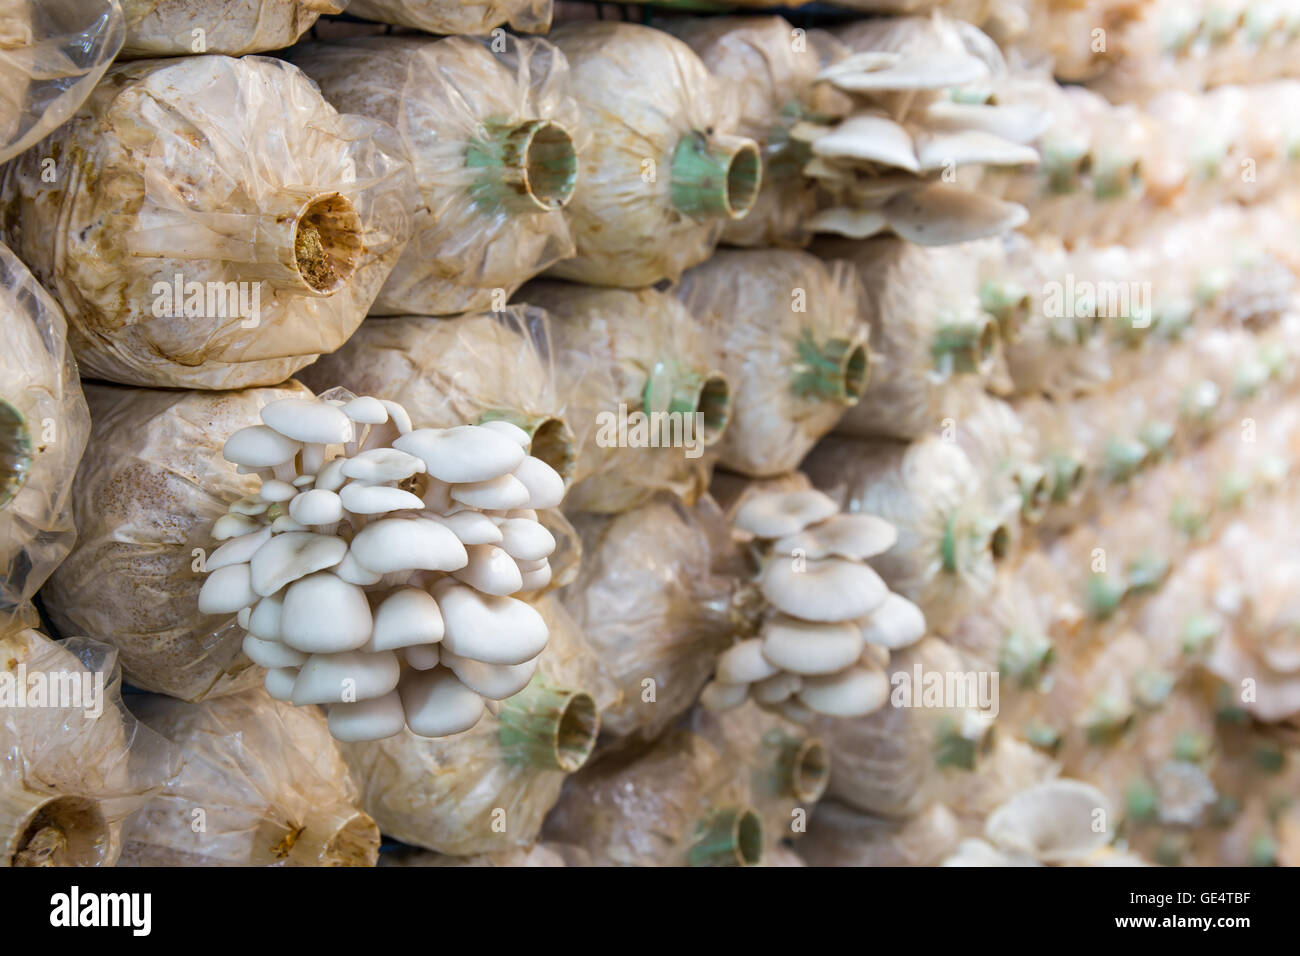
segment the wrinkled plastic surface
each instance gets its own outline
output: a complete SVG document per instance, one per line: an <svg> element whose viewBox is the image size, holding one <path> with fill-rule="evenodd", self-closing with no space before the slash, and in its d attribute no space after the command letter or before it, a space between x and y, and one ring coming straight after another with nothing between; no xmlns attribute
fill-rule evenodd
<svg viewBox="0 0 1300 956"><path fill-rule="evenodd" d="M363 318L409 235L410 173L383 127L368 119L335 113L306 76L281 60L206 56L120 65L110 71L72 121L58 130L41 151L57 158L54 184L44 181L40 155L29 153L5 169L2 193L11 210L3 223L9 244L68 311L71 341L84 374L134 385L215 388L276 384L346 340ZM325 296L268 271L295 253L288 226L312 199L336 194L351 202L361 224L356 269L339 290ZM204 282L197 300L183 287ZM179 275L184 295L172 293Z"/></svg>
<svg viewBox="0 0 1300 956"><path fill-rule="evenodd" d="M708 258L721 235L725 222L716 218L697 219L677 211L671 203L673 155L683 137L690 133L734 134L739 113L734 94L713 78L690 47L664 32L627 22L569 23L549 35L570 61L575 93L592 137L569 210L578 256L552 267L551 275L593 284L643 287L665 278L675 280L683 270Z"/></svg>
<svg viewBox="0 0 1300 956"><path fill-rule="evenodd" d="M131 822L126 834L122 864L146 866L374 866L381 836L374 822L359 809L359 792L327 727L323 714L315 707L298 707L275 701L259 689L235 696L193 704L161 697L138 699L132 704L141 721L172 741L181 752L180 766L164 787Z"/></svg>
<svg viewBox="0 0 1300 956"><path fill-rule="evenodd" d="M88 452L73 488L73 508L78 527L77 545L43 592L45 605L60 633L101 633L118 648L126 679L137 687L189 700L235 692L258 683L262 675L240 651L243 635L234 618L199 615L196 601L204 579L195 552L210 553L212 525L235 499L257 492L258 480L254 475L240 476L220 452L227 438L240 428L260 423L260 408L276 399L310 395L302 386L294 383L278 388L217 393L146 390L94 385L87 388L94 426Z"/></svg>
<svg viewBox="0 0 1300 956"><path fill-rule="evenodd" d="M778 475L796 468L811 447L836 424L856 399L833 351L869 346L870 327L864 317L863 291L853 270L844 263L823 261L802 252L770 250L740 252L724 250L684 274L676 293L710 336L717 365L729 378L732 398L729 427L713 450L723 467L756 477ZM858 389L875 374L867 353Z"/></svg>
<svg viewBox="0 0 1300 956"><path fill-rule="evenodd" d="M613 738L654 737L692 704L710 676L716 655L725 647L732 627L729 606L731 584L714 572L726 559L725 546L715 538L716 507L707 496L693 510L664 495L639 508L615 516L581 515L573 520L583 540L583 561L576 581L561 592L561 599L596 654L599 667L618 689L618 699L602 711L602 732Z"/></svg>
<svg viewBox="0 0 1300 956"><path fill-rule="evenodd" d="M412 237L371 309L373 315L447 315L501 306L525 280L576 251L564 210L519 206L520 197L500 179L500 165L472 165L468 158L495 131L545 119L567 131L580 157L586 138L576 102L570 93L568 63L553 45L541 39L502 38L484 42L461 36L434 40L380 37L298 47L291 59L321 85L323 94L337 109L369 116L395 127L423 200L414 213Z"/></svg>
<svg viewBox="0 0 1300 956"><path fill-rule="evenodd" d="M9 700L0 710L0 866L47 865L112 866L122 851L122 821L141 806L167 777L171 755L165 743L138 725L122 705L114 650L84 637L56 643L33 628L36 614L29 608L0 626L0 658L5 664L10 693L25 695L22 701ZM52 798L62 798L63 811L41 806ZM44 688L45 698L36 699L37 688Z"/></svg>
<svg viewBox="0 0 1300 956"><path fill-rule="evenodd" d="M280 49L291 45L314 24L320 15L341 13L349 0L122 0L127 32L123 53L127 57L186 55L209 53L240 55Z"/></svg>
<svg viewBox="0 0 1300 956"><path fill-rule="evenodd" d="M502 25L508 25L514 32L533 33L545 32L550 27L553 0L351 0L347 12L352 15L384 23L412 27L436 34L485 34Z"/></svg>
<svg viewBox="0 0 1300 956"><path fill-rule="evenodd" d="M646 404L647 397L665 407L663 398L697 386L717 370L709 341L687 310L668 293L651 290L602 289L562 282L537 282L522 288L519 298L546 310L551 316L558 376L565 393L569 419L591 423L593 433L579 447L574 486L566 496L565 507L569 512L620 512L642 505L659 491L668 491L691 503L708 487L709 464L703 449L706 441L690 412L682 412L678 430L650 428L654 439L676 442L666 447L634 447L630 416L667 410ZM620 445L617 424L624 415L629 419L628 441Z"/></svg>
<svg viewBox="0 0 1300 956"><path fill-rule="evenodd" d="M84 101L122 46L124 34L122 9L119 0L4 0L0 5L0 162L5 162L32 146L69 118Z"/></svg>
<svg viewBox="0 0 1300 956"><path fill-rule="evenodd" d="M9 250L0 245L0 336L5 344L0 353L0 407L7 406L22 419L18 432L5 440L7 458L10 444L27 446L25 478L15 490L13 478L0 479L0 500L9 499L0 506L0 611L27 602L71 549L75 535L70 498L71 485L90 430L89 416L67 339L67 326L61 309Z"/></svg>

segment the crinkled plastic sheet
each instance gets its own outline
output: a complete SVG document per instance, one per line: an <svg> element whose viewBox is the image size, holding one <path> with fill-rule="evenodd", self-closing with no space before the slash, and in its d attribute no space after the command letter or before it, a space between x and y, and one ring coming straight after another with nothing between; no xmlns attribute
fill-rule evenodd
<svg viewBox="0 0 1300 956"><path fill-rule="evenodd" d="M6 168L1 192L11 211L4 228L10 245L69 312L70 340L85 374L128 384L216 389L278 384L323 352L339 347L360 323L409 236L413 186L408 167L386 128L366 118L336 113L306 76L286 62L260 57L206 56L114 66L73 120L55 133L41 152L57 158L55 185L43 181L42 157L30 152ZM312 249L304 225L320 224L330 266ZM185 289L179 303L173 293L177 275L186 283L203 283L202 305ZM345 282L340 280L353 257L358 265Z"/></svg>
<svg viewBox="0 0 1300 956"><path fill-rule="evenodd" d="M241 476L222 456L223 443L240 428L260 423L260 408L276 399L310 395L304 387L292 382L284 387L220 393L144 390L95 385L86 387L94 425L88 451L73 487L74 515L78 524L78 544L43 591L44 605L61 634L100 633L118 648L127 679L138 687L190 700L234 692L259 683L262 673L241 654L242 631L233 619L199 615L196 599L204 579L193 550L210 553L212 525L236 499L257 492L257 476Z"/></svg>
<svg viewBox="0 0 1300 956"><path fill-rule="evenodd" d="M802 466L815 485L841 502L842 511L880 516L898 528L898 540L893 549L868 560L890 587L920 606L932 631L944 633L957 619L986 597L993 583L998 520L985 509L977 473L957 443L930 436L910 444L828 438L819 443Z"/></svg>
<svg viewBox="0 0 1300 956"><path fill-rule="evenodd" d="M142 722L170 739L181 753L180 766L164 787L134 819L126 833L123 864L149 866L374 866L381 840L378 827L359 807L359 792L319 709L277 702L258 689L235 696L194 704L157 696L134 700L133 705Z"/></svg>
<svg viewBox="0 0 1300 956"><path fill-rule="evenodd" d="M799 850L812 866L896 867L901 866L935 866L955 848L961 834L960 823L950 809L940 804L933 804L913 817L897 819L863 813L836 801L819 803L811 818L808 835L799 843Z"/></svg>
<svg viewBox="0 0 1300 956"><path fill-rule="evenodd" d="M413 236L371 309L373 315L447 315L502 306L522 282L576 251L563 205L571 194L587 135L570 89L568 63L547 40L508 37L486 41L457 36L440 40L379 37L297 47L290 57L315 80L334 107L383 121L395 128L405 157L410 161L423 202L413 212ZM572 142L571 167L557 158L529 168L534 195L554 205L544 210L512 179L501 138L508 132L541 121L562 128Z"/></svg>
<svg viewBox="0 0 1300 956"><path fill-rule="evenodd" d="M149 799L167 777L174 756L164 742L138 724L122 706L114 649L83 637L56 643L34 629L36 614L29 606L0 626L0 656L8 684L4 695L22 695L22 701L10 699L0 710L0 866L112 866L121 854L123 821ZM39 704L33 694L43 687L47 696Z"/></svg>
<svg viewBox="0 0 1300 956"><path fill-rule="evenodd" d="M579 448L574 486L566 496L565 507L569 512L620 512L643 504L659 491L668 491L692 503L707 488L710 465L705 449L719 431L725 436L732 404L729 386L718 377L710 342L685 308L668 293L651 290L602 289L562 282L537 282L522 288L520 298L547 311L554 319L555 356L570 418L587 424L591 431ZM651 419L645 438L657 447L620 446L617 426L625 413L630 437L633 414L678 411L677 427L655 427ZM695 413L705 414L703 431L697 428Z"/></svg>
<svg viewBox="0 0 1300 956"><path fill-rule="evenodd" d="M642 287L665 278L675 280L684 269L708 259L728 220L709 215L692 216L674 208L671 170L678 145L687 135L698 134L712 142L737 130L739 107L734 89L713 78L689 46L664 32L636 24L609 22L567 24L549 35L570 61L574 90L592 137L569 212L578 255L551 268L551 275L593 284Z"/></svg>
<svg viewBox="0 0 1300 956"><path fill-rule="evenodd" d="M859 400L874 374L868 349L870 327L864 317L864 292L853 269L843 262L826 262L803 252L775 250L723 251L684 274L676 293L710 336L718 366L729 378L732 396L729 426L714 450L722 467L753 476L775 476L794 469L816 442Z"/></svg>
<svg viewBox="0 0 1300 956"><path fill-rule="evenodd" d="M0 338L5 342L0 354L0 612L29 600L71 549L75 535L70 498L71 485L90 430L89 416L67 339L67 324L60 308L9 250L0 245Z"/></svg>
<svg viewBox="0 0 1300 956"><path fill-rule="evenodd" d="M595 424L572 416L566 406L555 359L551 319L540 309L513 305L499 312L484 312L447 319L427 317L373 318L365 322L341 349L320 359L299 377L317 392L340 385L357 394L381 395L404 406L416 428L445 428L495 419L507 419L533 435L531 454L546 462L568 481L573 477L577 449L583 446Z"/></svg>
<svg viewBox="0 0 1300 956"><path fill-rule="evenodd" d="M946 418L961 418L960 392L951 386L961 379L985 381L993 370L998 341L997 325L980 307L976 274L978 259L970 246L923 247L898 239L877 239L865 241L831 240L817 244L818 255L846 259L856 268L863 287L874 363L862 399L841 418L836 430L847 434L911 439L940 430Z"/></svg>
<svg viewBox="0 0 1300 956"><path fill-rule="evenodd" d="M486 34L503 25L508 25L514 32L531 33L545 33L551 25L553 0L351 0L347 12L352 15L384 23L417 28L433 34Z"/></svg>
<svg viewBox="0 0 1300 956"><path fill-rule="evenodd" d="M289 47L312 26L320 15L341 13L349 0L121 0L126 18L126 40L123 53L126 58L214 53L237 56Z"/></svg>
<svg viewBox="0 0 1300 956"><path fill-rule="evenodd" d="M386 834L411 844L456 857L516 853L536 840L545 817L558 798L568 772L555 766L541 766L513 740L502 717L485 715L473 729L444 738L422 738L405 731L382 741L341 744L343 755L363 786L364 805ZM599 658L557 597L547 594L534 604L547 623L549 639L540 661L538 682L547 688L585 693L594 704L597 715L617 699L618 689L601 668ZM521 705L532 691L531 687L502 704L503 709ZM599 726L579 722L578 732L594 735Z"/></svg>
<svg viewBox="0 0 1300 956"><path fill-rule="evenodd" d="M118 0L3 0L0 4L0 162L5 162L27 149L71 117L97 83L121 47L124 35L122 9Z"/></svg>
<svg viewBox="0 0 1300 956"><path fill-rule="evenodd" d="M602 733L614 741L633 736L652 738L692 705L711 674L717 653L726 647L733 625L730 606L733 583L716 572L726 562L726 542L717 536L720 514L707 496L693 510L664 494L637 509L614 516L582 515L574 519L583 542L583 560L577 579L559 595L596 655L599 667L618 690L618 698L602 711Z"/></svg>

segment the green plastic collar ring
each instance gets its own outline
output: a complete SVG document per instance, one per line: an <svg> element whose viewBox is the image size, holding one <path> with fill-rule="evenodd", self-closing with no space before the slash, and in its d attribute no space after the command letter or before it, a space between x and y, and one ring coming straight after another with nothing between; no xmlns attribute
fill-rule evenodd
<svg viewBox="0 0 1300 956"><path fill-rule="evenodd" d="M570 773L582 768L594 749L599 732L600 718L594 699L583 691L551 688L535 678L524 690L504 702L500 712L499 744L510 762Z"/></svg>
<svg viewBox="0 0 1300 956"><path fill-rule="evenodd" d="M989 316L984 316L977 320L940 325L932 345L932 355L936 370L960 374L983 374L990 369L997 342L997 327Z"/></svg>
<svg viewBox="0 0 1300 956"><path fill-rule="evenodd" d="M0 509L9 504L25 484L30 474L34 452L34 443L23 415L12 405L0 398Z"/></svg>
<svg viewBox="0 0 1300 956"><path fill-rule="evenodd" d="M996 320L1000 336L1004 342L1015 342L1032 309L1032 300L1026 289L1017 283L1007 280L995 280L989 279L982 284L979 293L981 308Z"/></svg>
<svg viewBox="0 0 1300 956"><path fill-rule="evenodd" d="M688 865L693 866L755 866L762 862L764 843L762 819L753 809L746 807L730 807L716 810L698 824L696 839L688 852Z"/></svg>
<svg viewBox="0 0 1300 956"><path fill-rule="evenodd" d="M578 176L578 160L572 137L562 125L548 120L534 119L511 125L485 123L485 136L468 144L466 155L466 167L484 169L484 176L474 188L475 199L490 205L497 205L521 211L549 212L563 208L573 196Z"/></svg>
<svg viewBox="0 0 1300 956"><path fill-rule="evenodd" d="M739 219L747 215L757 198L762 179L762 162L757 145L750 139L724 135L709 137L698 131L691 131L680 140L674 152L671 171L671 202L679 212L696 219L715 218Z"/></svg>
<svg viewBox="0 0 1300 956"><path fill-rule="evenodd" d="M953 574L957 569L956 536L956 516L950 516L945 524L943 537L941 543L941 556L943 570Z"/></svg>
<svg viewBox="0 0 1300 956"><path fill-rule="evenodd" d="M865 392L870 373L870 359L865 342L843 338L832 338L819 348L810 329L805 329L797 342L792 388L795 395L808 401L833 401L848 407L856 406Z"/></svg>
<svg viewBox="0 0 1300 956"><path fill-rule="evenodd" d="M729 381L723 373L715 370L702 374L695 370L682 368L679 363L671 360L660 360L652 367L642 394L642 406L647 415L665 412L685 417L701 414L703 445L711 446L721 439L730 420L731 397Z"/></svg>

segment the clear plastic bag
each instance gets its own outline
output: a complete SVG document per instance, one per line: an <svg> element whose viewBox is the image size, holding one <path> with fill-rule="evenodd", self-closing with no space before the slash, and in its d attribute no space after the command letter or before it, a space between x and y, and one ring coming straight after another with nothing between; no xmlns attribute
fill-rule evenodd
<svg viewBox="0 0 1300 956"><path fill-rule="evenodd" d="M594 423L594 436L580 445L573 486L564 503L570 512L623 512L646 502L660 491L669 491L691 504L707 489L711 462L704 451L726 435L733 406L730 380L715 368L711 343L684 306L668 293L651 290L602 289L562 282L538 282L521 289L520 298L545 310L554 317L553 333L559 378L565 383L566 407L571 419Z"/></svg>
<svg viewBox="0 0 1300 956"><path fill-rule="evenodd" d="M134 699L133 706L141 721L170 740L180 752L180 764L165 786L131 822L126 832L122 864L141 866L375 866L381 835L374 821L359 808L359 793L319 710L277 702L259 689L235 696L193 704L157 696Z"/></svg>
<svg viewBox="0 0 1300 956"><path fill-rule="evenodd" d="M282 387L234 392L181 392L92 385L87 388L93 423L92 438L71 494L78 533L76 546L42 593L45 606L61 634L102 634L117 647L126 678L135 686L189 700L231 693L257 684L262 675L240 651L243 633L232 615L224 618L199 614L196 601L204 579L201 558L212 547L211 528L234 500L255 492L259 483L255 475L239 475L221 455L222 444L238 429L259 423L262 405L284 397L308 397L310 393L296 382Z"/></svg>
<svg viewBox="0 0 1300 956"><path fill-rule="evenodd" d="M76 112L121 48L124 35L122 9L119 0L5 0L0 5L0 162L5 162L37 143Z"/></svg>
<svg viewBox="0 0 1300 956"><path fill-rule="evenodd" d="M0 354L0 611L27 603L72 547L75 533L69 495L90 429L89 416L67 340L67 324L60 308L9 250L0 245L0 326L6 347Z"/></svg>
<svg viewBox="0 0 1300 956"><path fill-rule="evenodd" d="M338 110L366 114L395 128L423 200L413 217L413 236L371 309L373 315L447 315L502 306L522 282L576 251L564 211L578 180L580 159L588 138L570 89L568 64L560 52L546 40L507 38L479 41L464 36L435 40L381 37L299 46L290 58L320 84L323 94Z"/></svg>
<svg viewBox="0 0 1300 956"><path fill-rule="evenodd" d="M126 21L126 40L122 54L129 58L213 53L236 56L280 49L291 45L314 24L321 14L339 14L348 5L347 0L191 0L122 0Z"/></svg>
<svg viewBox="0 0 1300 956"><path fill-rule="evenodd" d="M739 109L734 93L714 78L689 46L664 32L636 24L612 22L572 23L557 29L550 37L570 61L574 90L592 139L569 211L578 255L551 268L551 275L593 284L644 287L665 278L675 280L684 269L708 259L727 222L749 213L761 184L761 154L755 142L736 134Z"/></svg>
<svg viewBox="0 0 1300 956"><path fill-rule="evenodd" d="M0 866L112 866L121 854L123 822L162 785L174 757L163 741L137 725L122 705L115 653L108 646L80 637L58 644L32 628L36 615L30 607L0 626L0 652L7 664L0 690L0 861Z"/></svg>
<svg viewBox="0 0 1300 956"><path fill-rule="evenodd" d="M494 29L507 24L514 32L545 33L551 24L553 0L351 0L347 13L383 23L416 28L434 34L466 34L475 35L502 32Z"/></svg>
<svg viewBox="0 0 1300 956"><path fill-rule="evenodd" d="M261 57L235 59L216 55L114 66L70 123L58 129L43 151L56 158L53 183L47 181L41 157L32 152L6 167L1 192L11 211L5 230L10 245L68 311L71 343L85 375L137 385L223 389L280 383L322 353L339 347L360 323L409 236L413 189L409 168L384 127L361 117L336 113L304 74L282 61Z"/></svg>
<svg viewBox="0 0 1300 956"><path fill-rule="evenodd" d="M486 312L445 319L418 316L367 320L341 349L322 357L298 377L318 392L340 385L357 394L382 395L406 408L416 428L445 428L502 418L524 429L532 437L531 454L547 463L568 482L574 478L578 449L584 447L596 423L569 415L558 373L550 318L540 309L512 305L500 312Z"/></svg>
<svg viewBox="0 0 1300 956"><path fill-rule="evenodd" d="M684 274L676 293L709 335L719 368L727 375L733 393L729 426L714 450L722 467L756 477L778 475L795 469L811 447L866 393L873 373L868 350L870 327L863 316L863 291L854 272L846 263L824 262L806 253L779 250L723 251Z"/></svg>

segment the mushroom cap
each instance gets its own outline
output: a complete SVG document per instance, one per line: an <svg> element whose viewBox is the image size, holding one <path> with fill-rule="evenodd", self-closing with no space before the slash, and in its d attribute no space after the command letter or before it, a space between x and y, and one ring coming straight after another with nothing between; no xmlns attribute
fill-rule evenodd
<svg viewBox="0 0 1300 956"><path fill-rule="evenodd" d="M444 648L441 652L442 663L451 669L465 686L488 700L503 700L523 691L536 671L539 657L514 665L501 665L484 663L455 655Z"/></svg>
<svg viewBox="0 0 1300 956"><path fill-rule="evenodd" d="M228 565L248 562L260 547L272 538L269 526L257 531L229 539L212 553L203 565L208 572L217 570Z"/></svg>
<svg viewBox="0 0 1300 956"><path fill-rule="evenodd" d="M382 600L374 611L372 633L364 649L372 651L384 651L424 644L433 644L441 640L444 632L444 623L437 601L428 593L415 587L405 587L394 591Z"/></svg>
<svg viewBox="0 0 1300 956"><path fill-rule="evenodd" d="M1018 793L993 811L986 821L985 836L991 843L1008 852L1024 854L1043 862L1061 862L1082 859L1108 843L1115 834L1110 827L1112 812L1108 798L1095 786L1077 780L1055 779L1036 784ZM1093 826L1098 820L1105 824L1099 833Z"/></svg>
<svg viewBox="0 0 1300 956"><path fill-rule="evenodd" d="M403 480L426 471L426 464L415 456L397 449L380 447L366 450L346 459L342 459L341 473L348 478L365 483L380 483Z"/></svg>
<svg viewBox="0 0 1300 956"><path fill-rule="evenodd" d="M521 586L520 591L527 592L535 591L545 587L552 581L553 570L547 558L536 562L515 562L520 565L521 577Z"/></svg>
<svg viewBox="0 0 1300 956"><path fill-rule="evenodd" d="M309 531L308 527L303 525L296 521L289 515L283 514L272 521L271 528L274 534L278 534L288 532L300 532Z"/></svg>
<svg viewBox="0 0 1300 956"><path fill-rule="evenodd" d="M466 548L469 558L467 566L453 573L455 578L486 594L497 595L508 595L520 590L522 586L522 574L514 559L503 549L494 544L471 545Z"/></svg>
<svg viewBox="0 0 1300 956"><path fill-rule="evenodd" d="M257 595L264 597L273 594L286 585L312 573L328 569L342 561L348 550L347 544L337 537L306 531L290 531L274 536L255 553L250 562L252 586Z"/></svg>
<svg viewBox="0 0 1300 956"><path fill-rule="evenodd" d="M315 654L331 654L354 650L363 646L369 640L372 628L372 615L362 587L342 580L328 571L320 571L294 581L284 595L280 626L283 642L296 649Z"/></svg>
<svg viewBox="0 0 1300 956"><path fill-rule="evenodd" d="M400 436L412 432L413 424L405 408L398 403L387 400L381 399L380 402L388 414L389 418L396 427Z"/></svg>
<svg viewBox="0 0 1300 956"><path fill-rule="evenodd" d="M363 586L369 586L379 583L382 579L383 575L364 567L358 562L350 549L346 555L332 570L340 578L351 583Z"/></svg>
<svg viewBox="0 0 1300 956"><path fill-rule="evenodd" d="M256 601L257 597L251 585L250 565L243 563L224 566L209 573L200 590L198 601L198 611L204 615L233 614Z"/></svg>
<svg viewBox="0 0 1300 956"><path fill-rule="evenodd" d="M517 443L526 450L531 446L531 437L525 430L510 422L503 420L497 419L480 423L480 427L492 430L504 435Z"/></svg>
<svg viewBox="0 0 1300 956"><path fill-rule="evenodd" d="M449 496L455 501L468 506L485 510L508 510L527 506L530 502L528 487L512 474L507 474L483 481L452 485Z"/></svg>
<svg viewBox="0 0 1300 956"><path fill-rule="evenodd" d="M211 535L214 540L221 541L255 532L262 527L261 523L248 516L235 513L228 513L217 519L213 526Z"/></svg>
<svg viewBox="0 0 1300 956"><path fill-rule="evenodd" d="M903 169L913 173L920 172L920 167L911 136L905 128L887 116L872 114L857 114L843 121L832 131L818 138L812 145L813 155L831 159L851 159L864 160Z"/></svg>
<svg viewBox="0 0 1300 956"><path fill-rule="evenodd" d="M526 487L528 494L528 503L517 507L526 507L534 510L558 507L563 499L565 491L564 480L552 467L541 460L532 456L528 456L513 470L513 475Z"/></svg>
<svg viewBox="0 0 1300 956"><path fill-rule="evenodd" d="M937 130L926 130L916 132L914 139L922 170L930 171L946 169L950 164L963 165L1033 165L1039 162L1039 154L1033 147L1009 141L989 132L978 130L945 131Z"/></svg>
<svg viewBox="0 0 1300 956"><path fill-rule="evenodd" d="M464 546L449 528L434 521L418 518L384 518L369 524L353 538L350 551L364 568L383 574L403 570L453 571L464 567L469 559Z"/></svg>
<svg viewBox="0 0 1300 956"><path fill-rule="evenodd" d="M497 526L501 532L500 546L512 557L521 561L537 561L548 558L556 549L556 542L552 533L538 521L525 518L505 518Z"/></svg>
<svg viewBox="0 0 1300 956"><path fill-rule="evenodd" d="M266 641L248 633L244 638L242 645L243 652L253 663L264 668L299 667L307 661L308 656L277 641Z"/></svg>
<svg viewBox="0 0 1300 956"><path fill-rule="evenodd" d="M985 79L989 74L989 67L974 55L955 55L950 51L902 55L888 51L865 51L847 57L824 70L820 76L842 90L861 93L918 90L935 90L972 83Z"/></svg>
<svg viewBox="0 0 1300 956"><path fill-rule="evenodd" d="M894 525L884 519L868 514L844 514L840 513L795 534L784 536L775 542L772 552L787 555L799 553L806 557L817 559L831 556L861 560L885 553L897 543L898 533Z"/></svg>
<svg viewBox="0 0 1300 956"><path fill-rule="evenodd" d="M749 685L745 684L729 684L714 680L704 687L700 696L700 704L707 710L718 712L733 709L743 704L748 696Z"/></svg>
<svg viewBox="0 0 1300 956"><path fill-rule="evenodd" d="M918 606L901 595L890 591L882 603L866 618L859 620L863 640L869 644L894 650L910 646L918 642L925 635L927 627L924 615Z"/></svg>
<svg viewBox="0 0 1300 956"><path fill-rule="evenodd" d="M350 460L346 458L335 458L323 464L316 475L314 487L318 489L333 491L337 491L345 484L346 477L343 473L343 467Z"/></svg>
<svg viewBox="0 0 1300 956"><path fill-rule="evenodd" d="M779 538L797 533L812 524L825 520L838 513L839 507L830 497L817 490L804 490L782 493L768 493L755 495L743 503L737 511L733 523L735 527L761 538Z"/></svg>
<svg viewBox="0 0 1300 956"><path fill-rule="evenodd" d="M753 697L758 703L770 706L781 703L797 693L803 684L799 675L783 671L753 686L752 691Z"/></svg>
<svg viewBox="0 0 1300 956"><path fill-rule="evenodd" d="M420 429L404 434L392 443L394 448L410 453L424 461L429 474L443 481L455 484L483 482L512 472L525 457L524 449L514 439L500 431L479 426L458 426L446 429Z"/></svg>
<svg viewBox="0 0 1300 956"><path fill-rule="evenodd" d="M281 641L281 621L283 598L279 593L262 598L252 608L246 631L256 637L264 641Z"/></svg>
<svg viewBox="0 0 1300 956"><path fill-rule="evenodd" d="M345 443L353 440L353 424L341 408L317 399L284 398L270 403L261 409L262 422L280 434L300 442L318 444Z"/></svg>
<svg viewBox="0 0 1300 956"><path fill-rule="evenodd" d="M462 584L439 584L435 593L445 621L444 647L456 655L487 663L500 664L520 664L537 656L546 646L548 635L547 626L541 615L527 603L510 597L486 595Z"/></svg>
<svg viewBox="0 0 1300 956"><path fill-rule="evenodd" d="M473 510L464 510L451 515L428 514L427 517L449 527L464 545L497 544L503 541L503 532L491 518L479 511Z"/></svg>
<svg viewBox="0 0 1300 956"><path fill-rule="evenodd" d="M385 513L402 510L421 510L424 506L421 499L410 492L394 487L383 485L362 484L351 482L343 487L339 493L343 508L354 514L365 515Z"/></svg>
<svg viewBox="0 0 1300 956"><path fill-rule="evenodd" d="M424 644L404 648L403 655L408 665L418 670L429 670L437 666L441 659L441 648L439 644Z"/></svg>
<svg viewBox="0 0 1300 956"><path fill-rule="evenodd" d="M271 479L262 482L259 492L259 497L264 501L272 503L287 501L291 499L298 493L298 488L293 484L275 479Z"/></svg>
<svg viewBox="0 0 1300 956"><path fill-rule="evenodd" d="M328 709L328 729L335 739L346 742L356 742L380 740L400 733L405 725L405 716L398 691L394 690L379 697L347 703L331 704Z"/></svg>
<svg viewBox="0 0 1300 956"><path fill-rule="evenodd" d="M401 671L397 656L391 652L352 652L312 654L300 669L293 691L292 702L297 705L340 703L375 698L388 693L397 687Z"/></svg>
<svg viewBox="0 0 1300 956"><path fill-rule="evenodd" d="M438 667L427 671L412 671L405 674L398 688L409 729L415 734L427 737L445 736L469 730L481 719L484 709L483 699L463 684L450 669Z"/></svg>
<svg viewBox="0 0 1300 956"><path fill-rule="evenodd" d="M1021 205L968 189L936 183L923 188L902 193L887 201L883 210L892 230L903 239L924 246L955 244L1002 234L1017 228L1028 220L1028 211Z"/></svg>
<svg viewBox="0 0 1300 956"><path fill-rule="evenodd" d="M342 406L343 413L353 422L372 425L382 424L388 420L389 416L383 402L376 398L369 396L362 396L354 399Z"/></svg>
<svg viewBox="0 0 1300 956"><path fill-rule="evenodd" d="M305 526L334 524L343 518L344 505L338 493L318 488L314 488L297 495L289 504L289 514L296 521Z"/></svg>
<svg viewBox="0 0 1300 956"><path fill-rule="evenodd" d="M759 638L752 638L738 642L719 655L715 671L717 681L729 684L746 684L759 682L774 676L780 672L780 668L774 665L764 658L762 651L763 641Z"/></svg>
<svg viewBox="0 0 1300 956"><path fill-rule="evenodd" d="M889 593L885 584L876 572L863 563L838 558L810 559L804 560L775 555L766 561L759 586L763 595L777 610L804 620L828 622L851 621L868 615L881 605Z"/></svg>
<svg viewBox="0 0 1300 956"><path fill-rule="evenodd" d="M884 214L877 209L855 208L836 206L818 212L808 223L809 230L815 232L825 232L856 239L861 239L874 236L888 229L890 225Z"/></svg>
<svg viewBox="0 0 1300 956"><path fill-rule="evenodd" d="M292 487L298 490L308 487L314 486L315 482L315 476L308 474L296 476L292 482Z"/></svg>
<svg viewBox="0 0 1300 956"><path fill-rule="evenodd" d="M298 668L273 668L267 670L264 680L264 687L270 697L276 700L287 702L291 700L293 687L298 675Z"/></svg>
<svg viewBox="0 0 1300 956"><path fill-rule="evenodd" d="M265 425L254 425L240 429L231 435L223 447L223 457L232 463L256 469L280 465L293 459L302 446L300 442L290 438Z"/></svg>
<svg viewBox="0 0 1300 956"><path fill-rule="evenodd" d="M235 513L250 516L257 516L265 513L269 507L269 503L257 497L244 497L233 502L228 509L230 513Z"/></svg>
<svg viewBox="0 0 1300 956"><path fill-rule="evenodd" d="M760 643L762 657L774 668L801 675L825 675L844 670L857 662L863 651L863 643L858 627L853 622L835 623L814 623L778 614L764 623Z"/></svg>
<svg viewBox="0 0 1300 956"><path fill-rule="evenodd" d="M884 670L854 667L835 674L803 678L798 700L816 713L833 717L852 717L863 716L879 709L889 700L890 684Z"/></svg>

